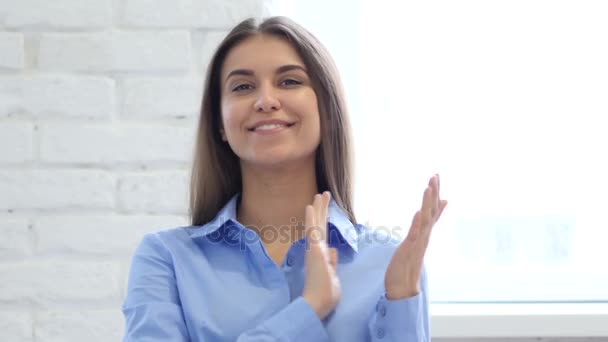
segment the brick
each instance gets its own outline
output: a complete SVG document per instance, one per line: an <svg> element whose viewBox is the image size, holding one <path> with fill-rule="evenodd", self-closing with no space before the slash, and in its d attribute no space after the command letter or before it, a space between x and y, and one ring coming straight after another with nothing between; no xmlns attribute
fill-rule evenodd
<svg viewBox="0 0 608 342"><path fill-rule="evenodd" d="M155 163L178 162L183 163L190 160L194 134L194 129L190 127L183 127L166 124L138 124L134 123L124 124L62 124L48 123L40 127L41 159L48 162L109 164L118 163Z"/></svg>
<svg viewBox="0 0 608 342"><path fill-rule="evenodd" d="M115 112L115 82L109 78L84 76L79 77L67 76L41 76L37 77L0 77L0 116L10 116L14 114L26 114L37 117L108 118Z"/></svg>
<svg viewBox="0 0 608 342"><path fill-rule="evenodd" d="M88 261L30 261L16 263L0 264L0 303L21 303L28 302L45 305L73 301L117 302L120 296L120 270L119 263Z"/></svg>
<svg viewBox="0 0 608 342"><path fill-rule="evenodd" d="M0 32L0 70L5 69L14 70L23 69L25 65L25 59L24 38L22 33L14 33Z"/></svg>
<svg viewBox="0 0 608 342"><path fill-rule="evenodd" d="M266 5L267 0L177 0L173 1L157 0L126 0L124 18L126 24L139 27L177 27L200 28L230 28L247 17L260 17L268 14L268 9Z"/></svg>
<svg viewBox="0 0 608 342"><path fill-rule="evenodd" d="M118 200L120 209L130 213L135 212L170 214L185 214L188 210L188 187L189 181L187 172L177 172L164 171L160 172L151 172L144 174L132 174L126 175L119 180L118 193Z"/></svg>
<svg viewBox="0 0 608 342"><path fill-rule="evenodd" d="M188 225L185 216L58 216L37 218L34 222L34 234L36 234L37 248L37 253L64 253L97 254L113 256L130 256L143 237L144 233L170 228ZM99 239L99 233L103 233L103 238Z"/></svg>
<svg viewBox="0 0 608 342"><path fill-rule="evenodd" d="M19 163L33 160L33 125L30 123L4 122L0 124L0 163Z"/></svg>
<svg viewBox="0 0 608 342"><path fill-rule="evenodd" d="M33 320L30 313L20 312L0 311L0 341L13 342L11 341L28 342L33 341Z"/></svg>
<svg viewBox="0 0 608 342"><path fill-rule="evenodd" d="M86 170L70 169L68 170L0 170L0 209L42 209L75 208L112 209L114 205L115 178L111 173L97 170Z"/></svg>
<svg viewBox="0 0 608 342"><path fill-rule="evenodd" d="M0 6L4 8L4 23L7 28L19 29L26 28L59 29L82 28L103 28L112 25L112 0L55 0L51 1L43 0L19 0L17 1L4 1L7 3Z"/></svg>
<svg viewBox="0 0 608 342"><path fill-rule="evenodd" d="M202 98L202 80L190 78L185 79L165 78L135 78L137 79L127 79L124 86L125 90L123 112L125 116L147 118L152 117L156 118L161 117L181 117L192 118L198 115Z"/></svg>
<svg viewBox="0 0 608 342"><path fill-rule="evenodd" d="M197 61L200 65L203 72L207 72L208 67L212 57L220 43L224 39L228 32L219 31L221 32L204 32L200 38L200 44L196 46L200 46L199 55L200 56Z"/></svg>
<svg viewBox="0 0 608 342"><path fill-rule="evenodd" d="M189 71L191 64L191 57L190 36L188 32L182 31L148 32L128 32L113 31L98 33L50 33L41 35L39 58L39 65L40 69L110 72L136 72L149 71L164 72L171 71L178 72Z"/></svg>
<svg viewBox="0 0 608 342"><path fill-rule="evenodd" d="M124 328L124 319L120 310L79 310L75 311L61 310L39 312L36 316L36 322L35 337L37 342L53 342L76 341L98 342L115 341L121 341Z"/></svg>
<svg viewBox="0 0 608 342"><path fill-rule="evenodd" d="M0 260L7 259L13 257L19 257L31 254L32 247L31 242L29 224L27 219L19 218L0 218L0 236L2 237L0 240Z"/></svg>

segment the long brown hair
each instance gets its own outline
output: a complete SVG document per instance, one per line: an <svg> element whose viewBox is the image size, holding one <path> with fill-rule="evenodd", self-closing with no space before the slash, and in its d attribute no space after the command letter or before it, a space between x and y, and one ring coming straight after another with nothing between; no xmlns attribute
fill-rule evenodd
<svg viewBox="0 0 608 342"><path fill-rule="evenodd" d="M316 172L318 192L329 190L337 204L346 212L352 223L357 223L354 215L352 187L353 183L351 129L341 83L335 64L324 46L308 31L287 17L271 17L258 24L254 18L245 20L232 29L219 45L208 66L194 152L190 189L190 219L193 226L203 225L213 219L217 213L229 199L242 190L242 184L239 158L221 138L220 132L221 122L221 110L220 73L225 59L230 49L247 38L259 34L267 34L286 39L296 50L304 62L317 97L320 116L321 142L316 152Z"/></svg>

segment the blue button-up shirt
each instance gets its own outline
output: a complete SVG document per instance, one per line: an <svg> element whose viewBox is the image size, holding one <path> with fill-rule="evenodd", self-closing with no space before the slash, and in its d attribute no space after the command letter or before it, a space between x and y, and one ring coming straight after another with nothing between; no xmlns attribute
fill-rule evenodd
<svg viewBox="0 0 608 342"><path fill-rule="evenodd" d="M338 249L337 273L341 284L341 298L334 311L321 321L308 303L303 299L305 237L291 245L280 268L268 255L256 232L245 227L236 220L237 193L220 211L213 220L202 226L179 227L145 235L133 256L126 297L122 308L126 321L125 341L350 341L430 341L426 275L423 271L419 295L407 299L389 300L385 296L384 275L389 262L399 242L386 232L351 223L345 213L332 198L328 213L328 245Z"/></svg>

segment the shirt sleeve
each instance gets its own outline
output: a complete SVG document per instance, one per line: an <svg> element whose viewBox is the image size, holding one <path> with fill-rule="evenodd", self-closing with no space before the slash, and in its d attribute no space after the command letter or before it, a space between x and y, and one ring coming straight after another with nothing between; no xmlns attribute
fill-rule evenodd
<svg viewBox="0 0 608 342"><path fill-rule="evenodd" d="M146 234L134 254L131 265L126 296L122 309L126 324L123 342L148 341L190 341L186 327L177 290L172 259L159 237L154 234Z"/></svg>
<svg viewBox="0 0 608 342"><path fill-rule="evenodd" d="M158 236L154 234L147 234L136 250L132 261L129 277L127 293L122 309L126 324L123 342L131 342L142 341L150 342L161 341L190 341L177 289L173 264L170 254ZM299 297L284 308L257 326L241 333L236 341L241 342L286 341L298 342L311 341L329 341L329 337L321 321L306 300Z"/></svg>
<svg viewBox="0 0 608 342"><path fill-rule="evenodd" d="M426 271L424 267L421 275L420 286L421 290L419 294L413 297L395 300L390 300L386 298L386 292L381 296L370 319L368 327L372 341L377 342L385 341L420 342L426 342L430 341L430 328L428 306L428 289Z"/></svg>

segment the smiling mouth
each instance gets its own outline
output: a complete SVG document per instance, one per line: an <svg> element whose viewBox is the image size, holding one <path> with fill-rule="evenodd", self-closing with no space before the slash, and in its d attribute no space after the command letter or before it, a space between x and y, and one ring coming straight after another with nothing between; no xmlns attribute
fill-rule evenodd
<svg viewBox="0 0 608 342"><path fill-rule="evenodd" d="M264 132L273 132L281 130L285 128L289 128L295 125L295 123L291 123L289 124L267 124L256 127L249 129L248 130L248 131L253 132L263 133Z"/></svg>

